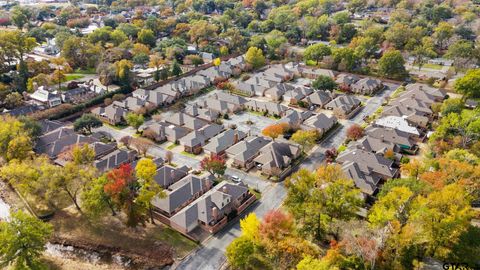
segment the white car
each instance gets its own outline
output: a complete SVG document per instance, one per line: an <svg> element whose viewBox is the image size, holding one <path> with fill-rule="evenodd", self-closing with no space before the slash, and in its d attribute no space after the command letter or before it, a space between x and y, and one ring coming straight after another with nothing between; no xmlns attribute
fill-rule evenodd
<svg viewBox="0 0 480 270"><path fill-rule="evenodd" d="M234 175L233 176L232 174L231 179L233 182L237 182L237 183L241 182L240 178L238 176Z"/></svg>

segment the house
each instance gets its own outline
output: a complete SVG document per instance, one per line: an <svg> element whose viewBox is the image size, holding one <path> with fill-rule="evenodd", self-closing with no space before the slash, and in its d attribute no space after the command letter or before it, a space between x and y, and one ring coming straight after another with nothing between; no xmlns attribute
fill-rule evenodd
<svg viewBox="0 0 480 270"><path fill-rule="evenodd" d="M404 118L406 117L392 116L386 116L376 120L372 126L376 126L388 128L392 128L409 134L414 138L418 138L420 137L420 133L418 129L414 126L410 125L410 123Z"/></svg>
<svg viewBox="0 0 480 270"><path fill-rule="evenodd" d="M381 115L384 116L390 116L405 117L406 121L415 126L422 129L426 129L431 120L430 116L424 112L418 111L411 107L400 104L398 105L386 106L383 111Z"/></svg>
<svg viewBox="0 0 480 270"><path fill-rule="evenodd" d="M132 97L127 97L127 98L121 101L114 101L113 104L115 106L123 108L126 110L136 112L143 108L148 104L145 100L131 96Z"/></svg>
<svg viewBox="0 0 480 270"><path fill-rule="evenodd" d="M258 96L264 96L264 91L269 88L270 88L283 81L282 78L273 77L273 75L270 75L268 80L266 76L262 76L262 74L256 74L256 75L250 78L243 83L256 86L255 87L255 92L254 94Z"/></svg>
<svg viewBox="0 0 480 270"><path fill-rule="evenodd" d="M98 140L92 137L88 137L83 135L76 134L73 130L65 127L60 128L52 131L43 135L38 138L34 148L35 152L39 154L43 154L47 155L50 159L56 159L58 155L62 153L70 148L75 145L88 144L96 142Z"/></svg>
<svg viewBox="0 0 480 270"><path fill-rule="evenodd" d="M467 99L465 102L465 107L469 109L473 109L477 108L478 104L478 101L471 99Z"/></svg>
<svg viewBox="0 0 480 270"><path fill-rule="evenodd" d="M22 115L30 115L34 113L42 110L45 109L44 106L39 105L35 104L28 104L26 105L14 108L10 110L6 110L1 114L9 114L10 116L14 116L16 117Z"/></svg>
<svg viewBox="0 0 480 270"><path fill-rule="evenodd" d="M191 130L195 130L199 129L208 124L207 122L202 120L195 117L193 117L182 112L178 112L180 113L175 113L170 115L164 119L165 122L184 127Z"/></svg>
<svg viewBox="0 0 480 270"><path fill-rule="evenodd" d="M260 155L255 158L254 161L257 167L261 169L262 174L270 176L279 176L286 168L290 166L293 161L299 157L301 153L301 149L299 145L291 143L287 141L277 140L278 141L273 141L268 144L260 149Z"/></svg>
<svg viewBox="0 0 480 270"><path fill-rule="evenodd" d="M218 81L222 81L227 79L230 78L231 74L218 66L214 66L197 72L198 75L201 75L210 78L211 81L213 82Z"/></svg>
<svg viewBox="0 0 480 270"><path fill-rule="evenodd" d="M411 154L415 154L418 149L418 147L414 139L409 134L395 129L390 128L370 127L365 130L366 135L379 139L383 141L395 143L402 151Z"/></svg>
<svg viewBox="0 0 480 270"><path fill-rule="evenodd" d="M40 126L40 130L41 130L40 134L44 135L45 134L58 129L64 126L64 123L59 121L53 120L44 119L44 120L37 121Z"/></svg>
<svg viewBox="0 0 480 270"><path fill-rule="evenodd" d="M174 100L176 100L181 97L180 96L181 92L178 89L179 86L174 84L176 83L175 82L171 82L155 89L153 90L156 92L160 93L164 95L169 96Z"/></svg>
<svg viewBox="0 0 480 270"><path fill-rule="evenodd" d="M361 149L370 152L380 154L384 154L387 150L391 150L396 153L400 153L401 149L395 143L384 140L367 135L351 144L353 148Z"/></svg>
<svg viewBox="0 0 480 270"><path fill-rule="evenodd" d="M213 97L217 99L234 105L234 110L236 111L242 109L243 109L243 105L248 101L246 98L239 96L230 94L223 92L218 92L213 95Z"/></svg>
<svg viewBox="0 0 480 270"><path fill-rule="evenodd" d="M303 128L306 129L312 129L316 130L319 134L321 137L325 134L332 128L336 125L338 121L336 117L334 116L329 117L322 113L318 114L316 114L307 119L303 122Z"/></svg>
<svg viewBox="0 0 480 270"><path fill-rule="evenodd" d="M268 144L270 140L264 137L251 136L240 142L232 146L225 150L225 154L233 160L232 165L234 167L243 169L248 170L256 164L252 160L259 155L259 150Z"/></svg>
<svg viewBox="0 0 480 270"><path fill-rule="evenodd" d="M89 84L91 88L94 92L99 94L107 92L112 92L116 91L120 89L120 86L114 84L110 84L106 86L101 83L99 79L100 78L96 78L89 82Z"/></svg>
<svg viewBox="0 0 480 270"><path fill-rule="evenodd" d="M238 82L237 82L235 87L237 91L238 91L247 96L251 97L256 95L263 96L264 92L268 89L272 87L274 85L265 86L254 84L247 83L247 82L240 81Z"/></svg>
<svg viewBox="0 0 480 270"><path fill-rule="evenodd" d="M209 124L199 129L196 129L191 132L179 140L180 144L184 146L184 151L190 153L197 154L201 153L206 142L224 130L223 126L215 124Z"/></svg>
<svg viewBox="0 0 480 270"><path fill-rule="evenodd" d="M290 127L295 128L300 128L301 123L312 115L313 113L309 111L305 111L301 112L291 109L289 109L285 114L285 116L281 118L278 122L279 123L287 123Z"/></svg>
<svg viewBox="0 0 480 270"><path fill-rule="evenodd" d="M135 98L137 98L146 101L149 97L151 92L152 91L141 88L139 88L132 92L132 96Z"/></svg>
<svg viewBox="0 0 480 270"><path fill-rule="evenodd" d="M224 155L226 150L230 147L234 145L245 138L246 134L241 131L232 129L228 129L212 138L209 143L204 146L203 148L206 153L212 155Z"/></svg>
<svg viewBox="0 0 480 270"><path fill-rule="evenodd" d="M273 101L277 101L281 100L286 91L293 90L295 87L293 85L285 83L280 83L266 90L265 91L264 93L265 97L269 98Z"/></svg>
<svg viewBox="0 0 480 270"><path fill-rule="evenodd" d="M206 52L199 52L200 57L202 58L205 63L209 63L213 61L216 58L214 54Z"/></svg>
<svg viewBox="0 0 480 270"><path fill-rule="evenodd" d="M246 103L245 104L245 108L249 110L259 112L263 112L264 114L279 117L283 117L288 109L287 107L276 103L269 102L265 102L253 100L251 100Z"/></svg>
<svg viewBox="0 0 480 270"><path fill-rule="evenodd" d="M317 90L312 93L304 98L302 101L306 102L312 106L323 108L328 102L332 101L335 96L336 95L329 91L320 90Z"/></svg>
<svg viewBox="0 0 480 270"><path fill-rule="evenodd" d="M165 165L158 168L157 167L156 173L154 177L155 182L161 187L164 189L168 189L170 186L186 176L188 173L189 169L185 166L184 166L177 168L172 167L168 165Z"/></svg>
<svg viewBox="0 0 480 270"><path fill-rule="evenodd" d="M281 82L288 81L294 78L294 73L281 64L277 64L270 67L263 72L263 75L264 73L266 79L268 80L275 77L280 79L280 81L276 81L278 80L276 79L272 81Z"/></svg>
<svg viewBox="0 0 480 270"><path fill-rule="evenodd" d="M147 101L152 104L158 107L160 106L164 106L172 104L175 102L175 97L159 92L161 91L154 90L153 91L149 91Z"/></svg>
<svg viewBox="0 0 480 270"><path fill-rule="evenodd" d="M63 102L68 103L80 103L90 99L96 96L95 92L90 91L88 88L84 87L80 87L76 88L64 91L61 92L61 98Z"/></svg>
<svg viewBox="0 0 480 270"><path fill-rule="evenodd" d="M116 106L113 104L110 105L105 107L99 107L92 109L91 113L99 118L104 121L112 125L115 125L120 124L124 122L124 118L127 114L129 112L125 109L121 107Z"/></svg>
<svg viewBox="0 0 480 270"><path fill-rule="evenodd" d="M337 156L336 162L343 165L344 172L353 179L356 185L367 195L373 195L377 190L380 183L389 179L399 177L399 169L394 167L394 161L393 161L382 156L362 149L348 149Z"/></svg>
<svg viewBox="0 0 480 270"><path fill-rule="evenodd" d="M208 108L200 108L197 103L192 105L187 105L185 109L184 108L184 113L190 116L195 117L199 119L207 121L211 123L218 119L220 115L219 112Z"/></svg>
<svg viewBox="0 0 480 270"><path fill-rule="evenodd" d="M333 110L334 115L338 118L345 119L347 119L351 117L360 110L361 106L361 101L357 98L355 96L349 95L342 95L337 97L325 105L325 109Z"/></svg>
<svg viewBox="0 0 480 270"><path fill-rule="evenodd" d="M389 106L393 106L398 105L404 107L405 107L410 110L414 110L421 113L425 116L429 117L429 118L433 116L433 112L430 107L432 103L427 103L423 101L420 99L415 98L415 96L410 96L412 97L399 97L395 99L390 102Z"/></svg>
<svg viewBox="0 0 480 270"><path fill-rule="evenodd" d="M283 100L293 105L297 104L299 101L303 99L307 96L313 93L313 91L311 88L303 87L298 87L296 88L288 91L287 90L283 96Z"/></svg>
<svg viewBox="0 0 480 270"><path fill-rule="evenodd" d="M410 84L405 87L405 92L401 93L399 97L411 97L412 95L416 98L421 100L426 103L442 102L447 96L446 91L442 89L438 89L427 85L418 83L413 83L415 84Z"/></svg>
<svg viewBox="0 0 480 270"><path fill-rule="evenodd" d="M198 198L206 192L211 189L213 182L207 177L202 178L195 176L189 173L188 175L179 180L168 187L164 192L166 196L163 198L156 197L152 200L152 204L155 208L155 211L167 217L171 217L192 202Z"/></svg>
<svg viewBox="0 0 480 270"><path fill-rule="evenodd" d="M99 172L106 172L118 167L123 164L130 163L134 161L137 155L137 152L133 150L128 150L118 149L99 158L94 161L94 165Z"/></svg>
<svg viewBox="0 0 480 270"><path fill-rule="evenodd" d="M243 55L240 56L228 59L225 63L228 63L233 69L233 74L239 75L241 72L242 71L246 69L247 65L247 64Z"/></svg>
<svg viewBox="0 0 480 270"><path fill-rule="evenodd" d="M301 75L303 77L308 78L313 80L318 78L320 76L326 76L332 78L336 77L335 76L334 72L332 70L322 69L316 69L305 67L304 67L300 69Z"/></svg>
<svg viewBox="0 0 480 270"><path fill-rule="evenodd" d="M240 214L257 199L250 193L248 187L243 184L233 184L226 181L223 181L191 203L182 209L169 219L171 227L184 234L188 234L198 228L200 228L208 232L213 233L217 232L227 224L228 216L232 213Z"/></svg>
<svg viewBox="0 0 480 270"><path fill-rule="evenodd" d="M350 85L350 90L355 93L365 95L372 95L376 93L378 91L382 90L384 87L383 82L378 79L371 78L367 77L359 80L356 82Z"/></svg>
<svg viewBox="0 0 480 270"><path fill-rule="evenodd" d="M55 92L51 92L47 90L42 87L39 87L36 91L29 96L33 103L39 105L43 105L51 108L60 105L62 102L60 95L59 95Z"/></svg>
<svg viewBox="0 0 480 270"><path fill-rule="evenodd" d="M167 140L173 143L178 143L180 139L188 134L191 130L187 128L164 122L156 122L144 127L144 134L147 134L146 130L153 132L155 141L160 142Z"/></svg>
<svg viewBox="0 0 480 270"><path fill-rule="evenodd" d="M359 78L357 76L349 74L345 74L343 73L338 75L335 81L339 86L343 87L347 87L350 89L351 86L358 81L359 81Z"/></svg>

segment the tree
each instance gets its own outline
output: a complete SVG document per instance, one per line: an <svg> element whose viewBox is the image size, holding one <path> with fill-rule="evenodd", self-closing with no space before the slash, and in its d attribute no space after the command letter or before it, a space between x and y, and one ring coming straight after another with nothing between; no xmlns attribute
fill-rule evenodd
<svg viewBox="0 0 480 270"><path fill-rule="evenodd" d="M133 145L139 153L141 155L145 157L149 149L154 145L150 140L143 138L133 138L131 141L131 145Z"/></svg>
<svg viewBox="0 0 480 270"><path fill-rule="evenodd" d="M172 76L178 76L182 74L183 72L179 64L176 60L174 60L172 66L171 72Z"/></svg>
<svg viewBox="0 0 480 270"><path fill-rule="evenodd" d="M173 152L171 151L166 151L165 154L165 160L168 164L172 164L171 163L173 159Z"/></svg>
<svg viewBox="0 0 480 270"><path fill-rule="evenodd" d="M116 78L118 78L122 85L126 86L130 86L131 80L131 69L133 68L133 64L131 61L124 59L121 60L116 62L115 61L114 65L116 72Z"/></svg>
<svg viewBox="0 0 480 270"><path fill-rule="evenodd" d="M29 20L30 20L33 14L32 15L32 10L28 7L17 5L12 8L11 13L11 20L14 25L20 30L22 30L26 24L29 24Z"/></svg>
<svg viewBox="0 0 480 270"><path fill-rule="evenodd" d="M418 65L419 70L421 70L422 66L426 63L427 63L428 59L435 57L437 55L434 49L434 45L432 39L429 37L424 37L422 40L422 44L415 47L414 51L412 53L415 59L414 64Z"/></svg>
<svg viewBox="0 0 480 270"><path fill-rule="evenodd" d="M32 149L24 146L32 145L29 143L24 136L28 136L28 131L24 128L24 124L18 120L12 117L8 116L0 116L0 154L3 158L8 159L8 157L16 157L25 156Z"/></svg>
<svg viewBox="0 0 480 270"><path fill-rule="evenodd" d="M0 247L0 267L5 267L12 266L16 269L43 269L44 265L39 260L45 248L45 246L53 231L51 225L43 222L21 211L12 214L9 221L0 222L0 241L2 244Z"/></svg>
<svg viewBox="0 0 480 270"><path fill-rule="evenodd" d="M262 131L262 134L271 138L274 140L279 136L285 133L288 128L288 124L286 123L281 123L277 124L273 124L264 128Z"/></svg>
<svg viewBox="0 0 480 270"><path fill-rule="evenodd" d="M102 126L102 122L97 118L94 116L90 114L83 114L82 116L75 121L73 125L76 132L81 132L85 134L90 134L92 133L91 128L96 128Z"/></svg>
<svg viewBox="0 0 480 270"><path fill-rule="evenodd" d="M206 157L201 161L200 165L203 170L207 171L212 175L220 175L218 176L224 175L226 168L226 162L221 156L217 155L211 155L210 157Z"/></svg>
<svg viewBox="0 0 480 270"><path fill-rule="evenodd" d="M259 232L260 222L255 213L249 213L245 218L240 220L240 227L242 232L242 236L251 240L254 242L258 242L259 240Z"/></svg>
<svg viewBox="0 0 480 270"><path fill-rule="evenodd" d="M200 20L191 24L190 30L188 32L189 38L190 36L190 41L194 43L197 49L199 47L199 43L212 38L215 38L218 30L217 26L212 24L205 20Z"/></svg>
<svg viewBox="0 0 480 270"><path fill-rule="evenodd" d="M455 136L459 136L462 147L466 148L478 139L480 135L480 111L463 110L460 114L456 113L450 113L442 118L437 128L434 132L429 139L430 142L435 142L439 140L443 140L448 139Z"/></svg>
<svg viewBox="0 0 480 270"><path fill-rule="evenodd" d="M138 31L138 42L147 45L151 47L155 47L156 39L154 34L152 30L148 29L141 29L139 33Z"/></svg>
<svg viewBox="0 0 480 270"><path fill-rule="evenodd" d="M325 56L331 55L331 51L330 47L326 45L321 43L316 43L318 44L311 45L306 48L304 52L304 57L305 61L315 61L315 62L317 66L320 61L322 61Z"/></svg>
<svg viewBox="0 0 480 270"><path fill-rule="evenodd" d="M135 227L139 224L144 224L146 214L148 210L144 202L138 199L139 195L139 191L142 187L140 183L137 180L134 174L134 170L129 163L125 163L118 168L112 170L106 174L107 182L104 187L105 192L112 200L115 204L123 210L127 217L126 225L130 227Z"/></svg>
<svg viewBox="0 0 480 270"><path fill-rule="evenodd" d="M20 135L15 137L8 143L8 147L6 155L7 160L12 160L14 159L23 160L30 156L32 152L33 146L32 142L30 137L26 135Z"/></svg>
<svg viewBox="0 0 480 270"><path fill-rule="evenodd" d="M153 209L152 200L156 197L163 198L167 196L162 190L162 189L157 183L154 178L157 172L157 167L152 159L144 158L137 163L135 168L136 174L141 187L138 193L138 201L144 205L148 210L150 215L151 223L155 225L153 214Z"/></svg>
<svg viewBox="0 0 480 270"><path fill-rule="evenodd" d="M251 65L254 69L256 69L265 65L265 58L261 49L254 47L250 47L247 52L245 56L245 59L247 63Z"/></svg>
<svg viewBox="0 0 480 270"><path fill-rule="evenodd" d="M4 100L5 107L8 109L13 109L19 107L23 104L23 98L21 94L17 92L13 92L8 94L7 94Z"/></svg>
<svg viewBox="0 0 480 270"><path fill-rule="evenodd" d="M195 66L196 67L202 64L203 64L203 59L198 55L187 55L184 60L184 64L190 64Z"/></svg>
<svg viewBox="0 0 480 270"><path fill-rule="evenodd" d="M459 78L455 81L454 88L456 92L461 94L464 95L464 98L479 98L480 96L480 69L472 69L468 71L467 72L463 77Z"/></svg>
<svg viewBox="0 0 480 270"><path fill-rule="evenodd" d="M101 217L104 213L110 210L113 216L117 215L116 214L114 202L113 202L111 197L106 193L104 188L108 181L107 176L103 175L94 179L85 185L84 191L82 192L81 197L82 207L84 211L88 216L93 218L97 218Z"/></svg>
<svg viewBox="0 0 480 270"><path fill-rule="evenodd" d="M434 32L433 36L437 41L437 43L440 48L440 49L444 49L446 44L454 34L454 29L452 25L450 23L446 22L440 22L434 30Z"/></svg>
<svg viewBox="0 0 480 270"><path fill-rule="evenodd" d="M347 138L355 141L363 137L364 135L364 128L357 124L352 124L347 130Z"/></svg>
<svg viewBox="0 0 480 270"><path fill-rule="evenodd" d="M72 69L70 67L65 58L61 57L57 57L50 60L53 65L55 65L56 69L52 75L53 77L53 81L58 83L58 88L60 91L61 87L61 83L65 80L66 77L65 74L71 72Z"/></svg>
<svg viewBox="0 0 480 270"><path fill-rule="evenodd" d="M388 78L397 79L403 79L407 73L404 66L405 62L403 57L399 50L389 50L383 54L378 63L378 70L381 75Z"/></svg>
<svg viewBox="0 0 480 270"><path fill-rule="evenodd" d="M319 135L317 131L318 130L298 130L292 135L291 140L297 143L302 146L302 151L305 151L305 149L310 147L314 145L317 140L319 139Z"/></svg>
<svg viewBox="0 0 480 270"><path fill-rule="evenodd" d="M337 87L337 83L330 77L325 75L320 75L313 81L312 86L314 89L318 89L332 91Z"/></svg>
<svg viewBox="0 0 480 270"><path fill-rule="evenodd" d="M371 209L368 218L369 222L376 228L387 227L394 221L404 224L407 222L408 214L407 210L412 201L414 197L414 193L406 187L401 186L392 188L390 192L378 200Z"/></svg>
<svg viewBox="0 0 480 270"><path fill-rule="evenodd" d="M453 64L456 70L456 71L468 68L478 61L479 56L477 51L474 46L473 42L465 40L458 40L449 46L445 57L453 60L454 62Z"/></svg>
<svg viewBox="0 0 480 270"><path fill-rule="evenodd" d="M130 112L129 114L128 112L125 118L125 119L128 125L129 125L135 128L137 133L139 132L138 130L141 125L143 125L144 121L144 119L143 115Z"/></svg>
<svg viewBox="0 0 480 270"><path fill-rule="evenodd" d="M255 243L251 239L244 237L240 237L233 240L231 244L227 247L226 254L227 259L230 265L236 269L250 269L251 265L251 261L255 251Z"/></svg>

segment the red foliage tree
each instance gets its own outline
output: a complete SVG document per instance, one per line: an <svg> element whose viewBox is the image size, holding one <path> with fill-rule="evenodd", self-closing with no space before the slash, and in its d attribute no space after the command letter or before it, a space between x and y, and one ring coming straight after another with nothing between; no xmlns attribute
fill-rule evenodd
<svg viewBox="0 0 480 270"><path fill-rule="evenodd" d="M325 161L328 163L330 163L334 161L338 154L338 151L334 148L330 148L332 149L327 149L325 152Z"/></svg>
<svg viewBox="0 0 480 270"><path fill-rule="evenodd" d="M259 228L259 233L262 239L267 239L272 241L277 240L281 240L286 236L291 234L294 229L294 222L292 216L279 210L270 210L264 217L264 219Z"/></svg>
<svg viewBox="0 0 480 270"><path fill-rule="evenodd" d="M357 140L364 136L364 128L357 124L352 124L347 130L347 138L351 140Z"/></svg>
<svg viewBox="0 0 480 270"><path fill-rule="evenodd" d="M218 155L211 155L210 157L206 157L202 160L200 164L202 169L209 172L209 173L213 175L217 174L218 175L222 175L225 173L226 167L226 162L224 158Z"/></svg>
<svg viewBox="0 0 480 270"><path fill-rule="evenodd" d="M112 197L118 197L121 193L125 192L129 184L135 181L134 172L132 166L128 163L122 164L118 169L114 169L107 173L107 177L108 181L105 185L104 188L105 193Z"/></svg>

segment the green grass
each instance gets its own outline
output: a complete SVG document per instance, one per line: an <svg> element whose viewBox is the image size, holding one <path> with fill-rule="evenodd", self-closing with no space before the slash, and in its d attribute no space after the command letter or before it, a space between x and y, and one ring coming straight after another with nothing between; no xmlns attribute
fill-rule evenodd
<svg viewBox="0 0 480 270"><path fill-rule="evenodd" d="M82 75L83 74L67 74L65 77L65 81L70 81L80 79L86 76Z"/></svg>
<svg viewBox="0 0 480 270"><path fill-rule="evenodd" d="M96 74L96 72L95 68L93 68L81 69L79 68L74 71L74 72L78 74Z"/></svg>
<svg viewBox="0 0 480 270"><path fill-rule="evenodd" d="M259 191L252 188L249 189L250 193L251 193L255 196L258 201L261 197L261 193Z"/></svg>
<svg viewBox="0 0 480 270"><path fill-rule="evenodd" d="M425 68L438 70L442 70L444 66L437 64L433 64L427 63L422 66L422 69ZM418 68L418 65L415 65L416 68Z"/></svg>
<svg viewBox="0 0 480 270"><path fill-rule="evenodd" d="M196 158L196 155L191 153L185 152L187 151L182 151L181 154L186 156Z"/></svg>
<svg viewBox="0 0 480 270"><path fill-rule="evenodd" d="M404 86L402 86L398 87L391 95L390 98L393 99L397 97L403 92L406 90Z"/></svg>
<svg viewBox="0 0 480 270"><path fill-rule="evenodd" d="M167 150L171 150L179 145L177 144L173 143L167 147L166 148Z"/></svg>

